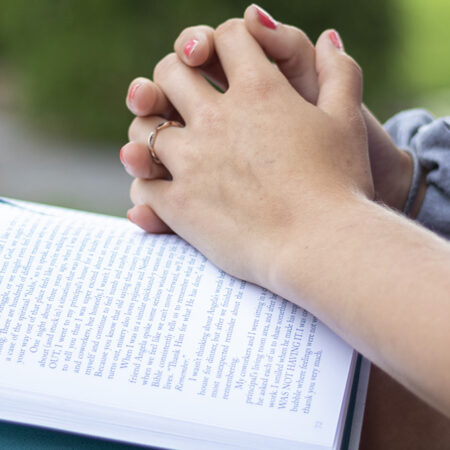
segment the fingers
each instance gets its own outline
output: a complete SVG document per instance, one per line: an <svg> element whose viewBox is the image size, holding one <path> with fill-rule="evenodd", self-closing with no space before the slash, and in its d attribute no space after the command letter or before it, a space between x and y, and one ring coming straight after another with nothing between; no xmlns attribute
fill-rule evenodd
<svg viewBox="0 0 450 450"><path fill-rule="evenodd" d="M318 81L315 66L315 50L313 45L306 35L297 28L274 22L275 28L264 18L266 13L254 5L250 5L245 12L244 19L246 28L265 52L267 56L276 62L279 68L293 86L304 98L312 103L316 103L318 94ZM210 80L223 90L227 89L228 85L224 72L215 52L214 37L214 30L210 27L201 25L187 28L180 34L175 43L174 48L177 55L186 65L193 67L200 67L202 73ZM131 83L127 100L127 104L132 112L140 116L155 114L173 118L173 108L160 88L149 80L144 78L138 78Z"/></svg>
<svg viewBox="0 0 450 450"><path fill-rule="evenodd" d="M316 45L316 68L318 75L320 92L317 105L322 109L338 119L344 119L350 115L355 111L360 111L362 100L362 73L360 68L356 62L344 52L343 46L339 36L335 30L327 30L320 36Z"/></svg>
<svg viewBox="0 0 450 450"><path fill-rule="evenodd" d="M315 66L315 50L314 46L304 32L297 28L272 21L266 18L265 14L268 14L255 5L251 5L246 10L244 14L245 27L263 49L267 56L275 62L280 70L290 83L305 99L314 104L316 103L318 95L318 79Z"/></svg>
<svg viewBox="0 0 450 450"><path fill-rule="evenodd" d="M315 104L318 96L318 81L315 66L315 51L314 46L305 34L297 28L274 22L275 27L271 26L263 17L260 9L255 5L251 5L244 13L244 22L248 31L262 48L267 56L272 59L294 88L308 101ZM183 62L190 66L200 67L205 76L224 90L228 89L225 75L215 52L214 31L211 27L198 26L185 29L178 38L174 46L176 53Z"/></svg>
<svg viewBox="0 0 450 450"><path fill-rule="evenodd" d="M132 222L144 230L150 233L159 234L168 233L172 233L172 231L155 213L149 206L145 205L136 205L127 212L127 218Z"/></svg>
<svg viewBox="0 0 450 450"><path fill-rule="evenodd" d="M148 219L149 225L145 229L149 230L152 226L157 225L163 229L161 223L158 224L154 216L158 217L161 222L167 223L166 218L162 216L161 212L167 211L167 203L169 200L170 190L172 185L172 181L158 179L156 180L148 180L137 178L131 183L130 193L130 197L133 204L137 206L147 205L150 208L151 212L139 209L139 215L136 217L140 225L144 225ZM134 222L135 215L129 217Z"/></svg>
<svg viewBox="0 0 450 450"><path fill-rule="evenodd" d="M171 103L187 122L194 113L198 106L208 100L214 102L218 94L197 69L189 68L179 59L175 53L171 53L162 59L155 68L154 73L154 81L163 91Z"/></svg>
<svg viewBox="0 0 450 450"><path fill-rule="evenodd" d="M224 91L228 88L228 83L225 74L215 51L214 38L214 29L208 26L199 26L191 27L184 29L177 39L174 45L174 49L178 57L186 64L191 67L198 67L203 75L217 86Z"/></svg>
<svg viewBox="0 0 450 450"><path fill-rule="evenodd" d="M120 152L120 159L126 170L131 176L138 178L154 179L159 178L169 179L171 178L170 174L164 166L160 164L156 164L152 159L147 145L139 142L130 142L123 146Z"/></svg>
<svg viewBox="0 0 450 450"><path fill-rule="evenodd" d="M173 116L174 110L161 88L150 80L142 77L139 77L131 82L128 91L126 102L128 109L134 114L138 116L156 115L160 115L168 118Z"/></svg>
<svg viewBox="0 0 450 450"><path fill-rule="evenodd" d="M158 133L156 138L153 143L153 148L158 158L171 174L174 175L174 171L177 163L177 149L181 148L183 128L173 127L168 127ZM130 141L140 144L140 148L133 150L138 158L144 158L143 153L144 148L148 150L148 140L151 133L162 123L166 121L164 118L156 116L151 116L147 117L139 117L134 119L129 128L128 132ZM151 165L148 169L149 173L156 170L158 175L162 174L161 168L156 169L157 164L153 162L150 157ZM127 156L131 150L127 148ZM133 160L127 161L129 165ZM145 174L145 169L142 168L143 173ZM144 177L145 178L156 178L154 177ZM122 155L125 157L125 153Z"/></svg>
<svg viewBox="0 0 450 450"><path fill-rule="evenodd" d="M252 82L252 75L267 77L276 72L276 68L270 63L261 47L247 30L242 19L230 19L219 26L216 30L214 35L216 51L230 85L241 80L249 82Z"/></svg>
<svg viewBox="0 0 450 450"><path fill-rule="evenodd" d="M184 29L177 38L174 45L174 49L178 57L186 64L192 67L196 67L210 64L215 57L214 42L214 31L212 27L200 25Z"/></svg>

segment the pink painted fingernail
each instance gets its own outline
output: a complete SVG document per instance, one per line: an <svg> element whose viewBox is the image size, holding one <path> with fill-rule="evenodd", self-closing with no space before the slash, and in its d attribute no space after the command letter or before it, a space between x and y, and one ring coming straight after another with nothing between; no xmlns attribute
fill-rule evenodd
<svg viewBox="0 0 450 450"><path fill-rule="evenodd" d="M257 12L259 21L265 26L271 29L276 29L278 24L270 14L258 5L254 4L255 7Z"/></svg>
<svg viewBox="0 0 450 450"><path fill-rule="evenodd" d="M190 39L185 45L183 50L186 56L187 57L189 58L192 54L197 46L199 42L197 39Z"/></svg>
<svg viewBox="0 0 450 450"><path fill-rule="evenodd" d="M132 105L133 103L134 98L137 92L141 85L140 83L134 83L129 90L128 96L127 99L129 105Z"/></svg>
<svg viewBox="0 0 450 450"><path fill-rule="evenodd" d="M122 164L126 167L126 162L124 158L124 147L122 147L119 154L120 160Z"/></svg>
<svg viewBox="0 0 450 450"><path fill-rule="evenodd" d="M335 30L331 30L329 33L329 37L331 41L336 48L340 50L344 50L344 47L341 39L337 31Z"/></svg>
<svg viewBox="0 0 450 450"><path fill-rule="evenodd" d="M133 223L134 223L132 219L132 215L131 213L132 209L128 210L126 215L128 220Z"/></svg>

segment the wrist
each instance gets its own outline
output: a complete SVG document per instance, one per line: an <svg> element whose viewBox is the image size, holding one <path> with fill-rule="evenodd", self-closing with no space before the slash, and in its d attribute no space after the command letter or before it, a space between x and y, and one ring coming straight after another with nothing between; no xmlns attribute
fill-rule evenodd
<svg viewBox="0 0 450 450"><path fill-rule="evenodd" d="M396 184L394 179L391 184L393 187L393 192L395 199L392 207L404 212L408 216L414 219L419 213L425 196L426 188L426 171L422 167L415 168L413 164L421 164L418 160L414 162L412 154L408 151L398 149L399 155L399 159L398 178ZM409 201L408 196L413 195L412 202L409 206L405 205ZM406 206L409 211L404 211Z"/></svg>
<svg viewBox="0 0 450 450"><path fill-rule="evenodd" d="M379 197L388 206L399 211L403 211L411 185L413 174L413 163L411 155L404 151L396 147L396 149L392 156L390 166L386 171L385 180L384 178L383 183L378 192Z"/></svg>
<svg viewBox="0 0 450 450"><path fill-rule="evenodd" d="M369 142L369 154L372 173L377 199L381 201L388 206L399 211L403 211L410 191L413 175L413 163L411 155L407 152L397 147L390 136L368 109L363 104L362 112L366 122ZM414 212L418 208L414 204L409 216L415 217ZM423 194L425 183L422 183L421 190L419 194ZM421 204L420 200L416 200Z"/></svg>
<svg viewBox="0 0 450 450"><path fill-rule="evenodd" d="M347 241L352 241L355 234L364 221L364 215L368 208L374 207L379 208L374 202L359 194L349 193L345 195L329 197L324 202L318 202L318 207L308 214L302 214L298 221L293 221L289 230L284 230L272 248L271 255L271 264L266 267L263 280L257 282L281 296L297 303L298 298L302 298L302 305L314 312L314 307L305 303L309 299L315 298L317 291L324 282L323 266L326 261L341 252L341 245L345 246Z"/></svg>

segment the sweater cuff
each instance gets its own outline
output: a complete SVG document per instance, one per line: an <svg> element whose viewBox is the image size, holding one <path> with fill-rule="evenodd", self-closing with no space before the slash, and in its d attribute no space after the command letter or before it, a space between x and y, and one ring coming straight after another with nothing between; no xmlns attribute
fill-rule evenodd
<svg viewBox="0 0 450 450"><path fill-rule="evenodd" d="M417 154L415 150L407 147L401 149L406 152L411 156L413 164L413 168L412 179L410 187L407 198L405 204L403 208L403 213L408 216L409 216L414 205L419 191L422 174L422 170L420 162Z"/></svg>

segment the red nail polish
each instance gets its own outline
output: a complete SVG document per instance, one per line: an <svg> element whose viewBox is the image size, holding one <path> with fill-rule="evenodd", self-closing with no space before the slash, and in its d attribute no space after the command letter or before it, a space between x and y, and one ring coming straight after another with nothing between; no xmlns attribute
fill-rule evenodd
<svg viewBox="0 0 450 450"><path fill-rule="evenodd" d="M199 42L197 39L190 39L185 45L183 50L186 56L187 57L189 58L191 56Z"/></svg>
<svg viewBox="0 0 450 450"><path fill-rule="evenodd" d="M128 94L128 98L127 99L129 104L133 104L133 100L137 91L141 85L140 83L136 83L131 86L131 87Z"/></svg>
<svg viewBox="0 0 450 450"><path fill-rule="evenodd" d="M331 30L329 33L329 37L331 41L336 48L340 50L344 50L343 44L341 39L339 35L336 30Z"/></svg>
<svg viewBox="0 0 450 450"><path fill-rule="evenodd" d="M122 147L119 154L120 160L123 165L126 166L126 163L124 157L124 147Z"/></svg>
<svg viewBox="0 0 450 450"><path fill-rule="evenodd" d="M265 26L271 29L276 29L278 24L277 23L269 13L268 13L263 9L257 5L255 3L254 7L255 6L257 13L259 21Z"/></svg>

